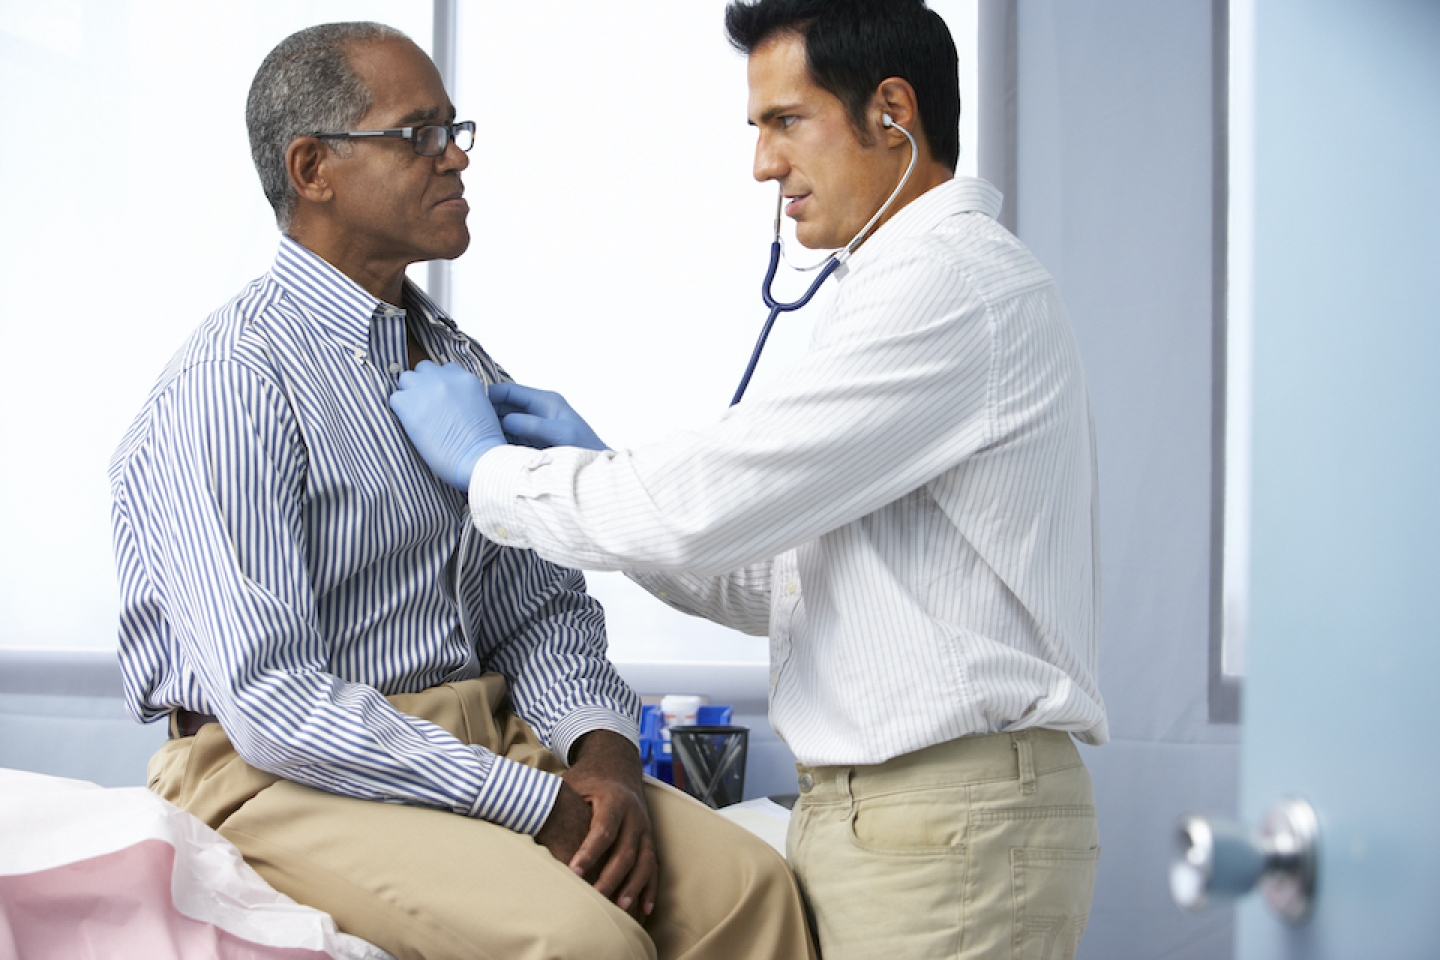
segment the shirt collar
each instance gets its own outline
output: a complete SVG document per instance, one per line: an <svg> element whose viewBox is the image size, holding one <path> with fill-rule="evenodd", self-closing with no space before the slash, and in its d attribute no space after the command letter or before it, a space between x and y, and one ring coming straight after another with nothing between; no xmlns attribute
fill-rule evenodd
<svg viewBox="0 0 1440 960"><path fill-rule="evenodd" d="M321 257L288 236L282 235L271 273L276 282L324 329L346 346L363 345L369 343L371 323L376 319L404 317L406 310L381 301ZM417 319L454 328L454 324L419 287L405 278L401 302L418 313Z"/></svg>
<svg viewBox="0 0 1440 960"><path fill-rule="evenodd" d="M969 177L955 177L934 187L902 208L872 234L842 269L840 276L851 265L882 254L889 248L900 242L932 231L948 218L965 213L978 212L993 219L999 216L1003 199L1001 192L986 180Z"/></svg>
<svg viewBox="0 0 1440 960"><path fill-rule="evenodd" d="M452 318L438 307L421 288L410 281L408 277L404 281L402 300L414 314L415 319L424 321L432 325L440 325L450 329L456 329L456 325Z"/></svg>

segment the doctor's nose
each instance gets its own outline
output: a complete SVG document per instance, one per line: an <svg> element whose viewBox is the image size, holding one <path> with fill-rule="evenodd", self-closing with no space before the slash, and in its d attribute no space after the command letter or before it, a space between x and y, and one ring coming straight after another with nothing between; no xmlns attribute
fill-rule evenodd
<svg viewBox="0 0 1440 960"><path fill-rule="evenodd" d="M788 173L788 165L778 153L765 143L765 139L762 135L757 141L756 146L752 174L757 181L780 180Z"/></svg>

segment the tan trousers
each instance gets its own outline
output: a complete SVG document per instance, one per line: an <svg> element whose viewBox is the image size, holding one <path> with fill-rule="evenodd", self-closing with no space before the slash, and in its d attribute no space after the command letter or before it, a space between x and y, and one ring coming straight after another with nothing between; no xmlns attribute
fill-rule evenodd
<svg viewBox="0 0 1440 960"><path fill-rule="evenodd" d="M330 913L342 930L372 942L403 960L454 958L509 960L637 958L792 959L814 957L798 892L785 863L768 845L673 788L648 780L646 795L656 835L661 877L655 912L643 928L528 836L446 811L346 798L295 784L253 768L241 760L218 724L210 723L194 736L170 740L149 763L149 787L217 829L271 885L300 902ZM489 676L388 699L402 712L434 722L463 740L554 773L564 767L508 709L504 678Z"/></svg>
<svg viewBox="0 0 1440 960"><path fill-rule="evenodd" d="M1009 960L1057 960L1074 956L1089 913L1099 852L1093 796L1089 775L1068 733L1030 729L1015 733L957 739L874 766L799 768L801 792L787 836L788 858L811 908L823 960L909 960L1003 958Z"/></svg>

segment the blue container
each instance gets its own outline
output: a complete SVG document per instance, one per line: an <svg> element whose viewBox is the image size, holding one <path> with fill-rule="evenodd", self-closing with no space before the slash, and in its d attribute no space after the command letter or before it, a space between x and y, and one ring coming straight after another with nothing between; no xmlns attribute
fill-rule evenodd
<svg viewBox="0 0 1440 960"><path fill-rule="evenodd" d="M659 705L642 705L640 724L640 751L644 773L667 783L674 784L673 767L669 741L662 735L663 719ZM724 726L732 724L733 707L729 705L707 705L699 706L696 721L697 726Z"/></svg>

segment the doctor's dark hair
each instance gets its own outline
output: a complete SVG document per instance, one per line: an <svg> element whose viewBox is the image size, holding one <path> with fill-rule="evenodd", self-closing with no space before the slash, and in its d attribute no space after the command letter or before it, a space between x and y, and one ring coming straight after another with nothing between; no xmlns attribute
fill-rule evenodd
<svg viewBox="0 0 1440 960"><path fill-rule="evenodd" d="M246 106L246 123L252 158L280 229L288 231L298 198L289 179L284 156L292 140L318 132L348 131L370 109L371 94L352 70L347 57L355 45L391 40L409 40L401 31L373 22L328 23L304 29L285 38L266 56L250 85ZM352 145L343 140L331 141L332 149L343 155Z"/></svg>
<svg viewBox="0 0 1440 960"><path fill-rule="evenodd" d="M960 105L957 52L944 20L918 0L736 0L726 6L725 25L730 44L747 56L776 35L793 34L804 40L810 80L842 101L863 144L873 141L866 127L866 108L880 83L891 76L907 80L915 91L920 119L931 154L953 172L958 162Z"/></svg>

